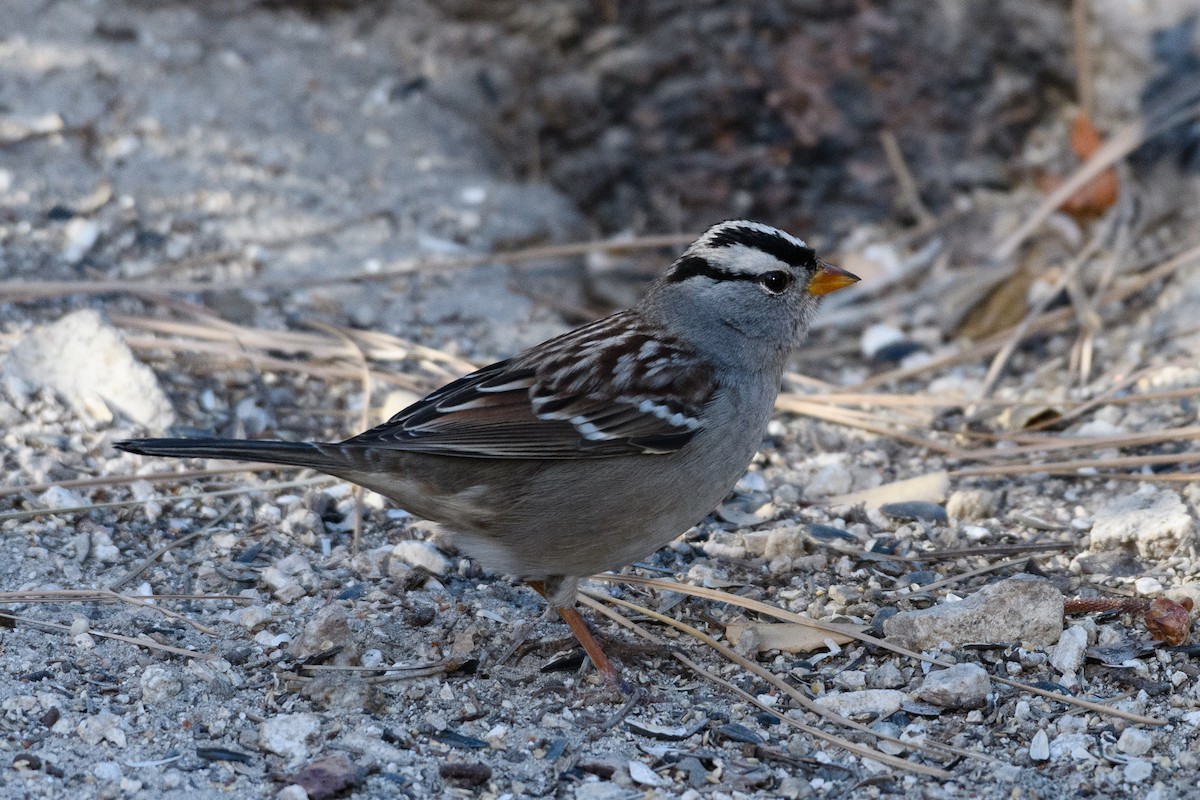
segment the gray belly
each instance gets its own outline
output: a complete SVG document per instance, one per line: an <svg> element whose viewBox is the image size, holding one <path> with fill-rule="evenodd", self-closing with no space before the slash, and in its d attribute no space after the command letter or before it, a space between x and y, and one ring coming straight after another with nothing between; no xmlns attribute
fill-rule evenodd
<svg viewBox="0 0 1200 800"><path fill-rule="evenodd" d="M703 519L726 495L741 476L761 443L769 415L770 403L731 403L730 413L739 415L737 425L714 424L702 431L682 449L674 453L573 461L547 461L514 470L508 506L481 528L459 524L455 540L463 550L492 570L534 578L553 576L581 576L623 567L657 550ZM759 413L747 416L747 406L757 406Z"/></svg>

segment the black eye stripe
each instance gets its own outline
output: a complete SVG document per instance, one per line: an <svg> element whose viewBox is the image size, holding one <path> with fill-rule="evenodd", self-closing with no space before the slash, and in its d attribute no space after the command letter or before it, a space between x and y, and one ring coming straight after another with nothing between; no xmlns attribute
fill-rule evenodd
<svg viewBox="0 0 1200 800"><path fill-rule="evenodd" d="M816 260L815 251L811 248L799 245L777 233L746 227L737 226L724 229L715 234L706 244L712 247L725 247L742 245L763 251L786 264L811 271L816 270Z"/></svg>
<svg viewBox="0 0 1200 800"><path fill-rule="evenodd" d="M727 271L715 266L705 259L698 256L689 256L680 259L666 276L667 282L680 282L696 276L703 276L718 281L743 281L758 282L761 276L754 274Z"/></svg>

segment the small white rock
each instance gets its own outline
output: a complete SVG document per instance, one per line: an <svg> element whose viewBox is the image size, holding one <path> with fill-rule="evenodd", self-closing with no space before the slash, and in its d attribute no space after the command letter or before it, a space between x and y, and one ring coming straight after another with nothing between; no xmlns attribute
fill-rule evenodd
<svg viewBox="0 0 1200 800"><path fill-rule="evenodd" d="M1151 577L1142 577L1135 580L1134 585L1136 592L1142 596L1152 597L1160 595L1163 590L1163 585L1158 579Z"/></svg>
<svg viewBox="0 0 1200 800"><path fill-rule="evenodd" d="M866 327L861 335L860 344L862 353L868 358L873 358L882 348L905 339L904 333L900 330L884 323L876 323Z"/></svg>
<svg viewBox="0 0 1200 800"><path fill-rule="evenodd" d="M286 758L291 769L297 766L307 758L310 752L309 741L317 736L320 730L320 719L313 713L296 713L275 716L263 721L260 727L259 744L263 749Z"/></svg>
<svg viewBox="0 0 1200 800"><path fill-rule="evenodd" d="M1165 556L1191 545L1195 540L1195 526L1188 509L1177 492L1160 490L1148 485L1138 491L1112 501L1095 513L1090 538L1090 548L1095 551L1133 545L1143 557Z"/></svg>
<svg viewBox="0 0 1200 800"><path fill-rule="evenodd" d="M126 743L126 735L120 725L120 718L110 712L101 712L97 714L87 717L78 724L76 730L78 735L86 744L95 745L103 741L107 741L118 747L124 747Z"/></svg>
<svg viewBox="0 0 1200 800"><path fill-rule="evenodd" d="M256 632L272 618L272 613L267 607L258 605L244 607L237 615L237 623L251 632Z"/></svg>
<svg viewBox="0 0 1200 800"><path fill-rule="evenodd" d="M849 493L853 486L853 477L849 471L843 464L833 463L824 466L804 485L805 498L814 499Z"/></svg>
<svg viewBox="0 0 1200 800"><path fill-rule="evenodd" d="M411 566L423 568L438 576L445 576L451 571L452 567L451 561L432 544L424 541L411 540L398 542L393 549L393 557Z"/></svg>
<svg viewBox="0 0 1200 800"><path fill-rule="evenodd" d="M863 691L830 693L817 697L813 701L847 718L885 717L899 710L906 698L902 691L883 689L868 689Z"/></svg>
<svg viewBox="0 0 1200 800"><path fill-rule="evenodd" d="M9 382L14 378L30 386L48 388L63 396L81 415L103 421L111 420L110 407L118 409L131 419L151 429L167 429L174 421L174 412L153 371L136 358L123 339L120 331L93 310L82 310L68 314L57 321L28 333L10 350L1 370Z"/></svg>
<svg viewBox="0 0 1200 800"><path fill-rule="evenodd" d="M1146 731L1133 727L1128 727L1122 733L1117 742L1117 749L1131 756L1143 756L1153 747L1153 736Z"/></svg>
<svg viewBox="0 0 1200 800"><path fill-rule="evenodd" d="M95 764L92 769L92 773L98 780L115 783L121 781L123 774L120 764L112 761L102 761Z"/></svg>
<svg viewBox="0 0 1200 800"><path fill-rule="evenodd" d="M139 680L141 686L143 702L149 704L158 704L177 694L182 691L182 684L171 670L161 665L149 665L142 673Z"/></svg>
<svg viewBox="0 0 1200 800"><path fill-rule="evenodd" d="M1049 739L1044 729L1039 729L1032 738L1029 748L1029 755L1031 759L1036 762L1043 762L1048 760L1050 756Z"/></svg>
<svg viewBox="0 0 1200 800"><path fill-rule="evenodd" d="M1151 777L1153 770L1153 766L1150 761L1142 759L1133 759L1126 764L1123 774L1124 779L1127 783L1136 784L1144 782Z"/></svg>
<svg viewBox="0 0 1200 800"><path fill-rule="evenodd" d="M70 490L57 486L53 486L37 496L37 502L42 508L50 510L83 507L87 504L80 495Z"/></svg>
<svg viewBox="0 0 1200 800"><path fill-rule="evenodd" d="M990 688L990 680L987 672L977 664L969 663L961 663L947 668L930 672L917 693L920 698L935 705L945 708L954 708L977 709L985 706Z"/></svg>
<svg viewBox="0 0 1200 800"><path fill-rule="evenodd" d="M81 217L74 217L68 221L64 227L64 244L62 250L62 258L69 263L78 263L95 244L99 236L99 225L93 220Z"/></svg>
<svg viewBox="0 0 1200 800"><path fill-rule="evenodd" d="M663 785L663 779L649 767L640 761L634 760L628 761L628 768L631 780L640 785L652 787L658 787Z"/></svg>
<svg viewBox="0 0 1200 800"><path fill-rule="evenodd" d="M1080 667L1082 665L1087 645L1087 632L1082 626L1074 625L1064 631L1060 637L1058 644L1054 648L1049 662L1061 673L1073 675L1077 674Z"/></svg>

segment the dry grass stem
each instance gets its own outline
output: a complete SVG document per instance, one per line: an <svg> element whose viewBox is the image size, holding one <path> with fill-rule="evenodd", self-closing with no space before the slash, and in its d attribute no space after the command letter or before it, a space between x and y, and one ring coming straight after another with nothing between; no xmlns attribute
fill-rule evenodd
<svg viewBox="0 0 1200 800"><path fill-rule="evenodd" d="M149 639L135 638L93 629L88 629L87 633L92 636L114 640L157 651L203 660L212 660L218 656L207 653L164 645ZM46 629L70 633L70 626L0 612L0 619L4 619Z"/></svg>
<svg viewBox="0 0 1200 800"><path fill-rule="evenodd" d="M953 666L950 662L928 656L860 632L850 626L822 622L758 601L713 589L635 575L603 573L591 578L608 582L626 583L699 597L736 606L785 621L798 623L816 629L850 636L856 640L929 664L945 667ZM1063 695L991 674L990 679L1001 684L1067 704L1146 725L1165 725L1165 721L1113 708L1100 703Z"/></svg>
<svg viewBox="0 0 1200 800"><path fill-rule="evenodd" d="M184 622L196 630L210 636L218 636L217 632L178 613L154 604L158 600L169 599L164 596L126 595L110 590L85 590L32 590L16 592L0 592L0 603L27 604L42 604L72 602L114 603L118 602L153 611L167 617ZM188 599L216 599L202 595L198 595Z"/></svg>
<svg viewBox="0 0 1200 800"><path fill-rule="evenodd" d="M159 502L172 503L193 500L202 500L219 497L247 495L293 488L305 488L334 482L338 479L329 476L319 476L312 478L232 489L155 498ZM98 509L128 507L142 505L148 500L140 499L89 504L81 506L58 508L37 509L0 513L0 522L15 519L27 519L50 515L66 515L86 512ZM281 468L269 466L265 468Z"/></svg>
<svg viewBox="0 0 1200 800"><path fill-rule="evenodd" d="M624 618L602 605L599 600L624 607L681 631L713 649L729 661L754 674L797 703L803 708L838 725L932 755L951 746L928 741L918 744L874 732L867 726L844 717L816 703L766 669L735 652L730 648L691 626L667 616L622 599L584 593L579 597L582 603L595 611L619 622ZM792 726L823 740L861 756L872 758L899 768L926 774L942 771L891 756L856 744L784 715L686 659L684 663L704 676L750 700L754 705ZM648 632L639 632L644 638L666 645ZM632 630L635 623L627 619L622 624ZM679 658L681 654L674 652L675 657Z"/></svg>

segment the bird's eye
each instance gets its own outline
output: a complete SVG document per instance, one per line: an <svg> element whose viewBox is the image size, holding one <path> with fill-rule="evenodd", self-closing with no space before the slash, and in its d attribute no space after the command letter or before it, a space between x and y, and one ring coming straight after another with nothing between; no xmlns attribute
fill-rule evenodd
<svg viewBox="0 0 1200 800"><path fill-rule="evenodd" d="M778 295L784 293L791 285L793 281L793 277L789 272L781 271L773 271L763 274L759 279L760 285L770 293L774 295Z"/></svg>

